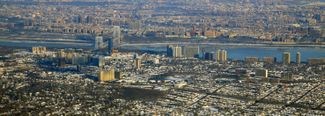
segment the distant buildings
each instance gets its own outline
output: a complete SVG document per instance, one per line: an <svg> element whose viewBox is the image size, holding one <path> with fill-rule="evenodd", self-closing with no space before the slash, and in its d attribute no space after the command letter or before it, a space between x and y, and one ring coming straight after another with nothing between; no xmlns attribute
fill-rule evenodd
<svg viewBox="0 0 325 116"><path fill-rule="evenodd" d="M111 55L112 55L114 47L113 44L114 46L113 39L111 38L109 38L107 42L108 46L107 44L108 54Z"/></svg>
<svg viewBox="0 0 325 116"><path fill-rule="evenodd" d="M296 63L299 64L301 63L301 56L300 52L297 52L296 55Z"/></svg>
<svg viewBox="0 0 325 116"><path fill-rule="evenodd" d="M97 50L102 49L104 45L103 42L103 36L96 36L95 41L95 48L93 49Z"/></svg>
<svg viewBox="0 0 325 116"><path fill-rule="evenodd" d="M264 57L263 60L264 63L272 64L277 62L276 59L276 57Z"/></svg>
<svg viewBox="0 0 325 116"><path fill-rule="evenodd" d="M284 52L282 58L282 60L283 64L287 65L290 64L291 60L290 57L291 59L290 54L289 52Z"/></svg>
<svg viewBox="0 0 325 116"><path fill-rule="evenodd" d="M213 60L213 53L210 53L208 52L204 54L204 59L207 60Z"/></svg>
<svg viewBox="0 0 325 116"><path fill-rule="evenodd" d="M103 69L99 70L99 81L110 81L115 80L115 72L114 67L110 67L107 69Z"/></svg>
<svg viewBox="0 0 325 116"><path fill-rule="evenodd" d="M120 26L115 26L111 29L113 30L112 39L113 37L114 47L115 47L119 45L120 45L121 39L122 39L121 30Z"/></svg>
<svg viewBox="0 0 325 116"><path fill-rule="evenodd" d="M134 65L136 69L140 69L142 64L142 63L141 59L137 58L134 60Z"/></svg>
<svg viewBox="0 0 325 116"><path fill-rule="evenodd" d="M167 56L170 57L179 58L177 57L182 57L182 47L181 47L177 45L178 46L168 45L167 48Z"/></svg>
<svg viewBox="0 0 325 116"><path fill-rule="evenodd" d="M105 61L104 57L100 56L98 58L98 67L101 68L105 65Z"/></svg>
<svg viewBox="0 0 325 116"><path fill-rule="evenodd" d="M325 64L325 58L310 58L312 59L308 59L308 64L313 65Z"/></svg>
<svg viewBox="0 0 325 116"><path fill-rule="evenodd" d="M227 51L225 50L217 50L216 54L216 58L217 62L222 63L226 62L228 58L227 53Z"/></svg>
<svg viewBox="0 0 325 116"><path fill-rule="evenodd" d="M198 46L185 46L184 45L183 50L182 54L183 52L183 57L194 57L199 54L200 50Z"/></svg>
<svg viewBox="0 0 325 116"><path fill-rule="evenodd" d="M256 57L246 57L245 60L246 63L254 63L258 62L258 58Z"/></svg>
<svg viewBox="0 0 325 116"><path fill-rule="evenodd" d="M35 54L42 54L46 52L47 50L47 48L45 47L39 46L37 47L32 47L32 53Z"/></svg>
<svg viewBox="0 0 325 116"><path fill-rule="evenodd" d="M257 77L261 77L266 78L268 77L268 70L266 69L257 69L256 72L255 76Z"/></svg>
<svg viewBox="0 0 325 116"><path fill-rule="evenodd" d="M82 55L75 53L74 55L73 53L72 60L71 61L73 65L84 65L88 64L88 60L89 62L88 57L87 55Z"/></svg>

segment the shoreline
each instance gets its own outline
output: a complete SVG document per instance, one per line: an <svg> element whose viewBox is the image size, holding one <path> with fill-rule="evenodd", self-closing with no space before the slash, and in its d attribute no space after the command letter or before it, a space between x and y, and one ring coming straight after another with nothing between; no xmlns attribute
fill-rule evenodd
<svg viewBox="0 0 325 116"><path fill-rule="evenodd" d="M151 46L158 47L170 45L194 45L221 46L225 46L244 47L296 47L315 48L325 48L324 44L319 45L311 44L313 45L305 44L283 44L263 43L234 43L214 42L156 42L150 43L146 42L142 43L138 42L140 43L123 43L118 47L130 47L135 46L133 47L140 46ZM9 46L13 47L17 46L21 47L40 46L51 47L55 47L56 45L61 48L63 47L61 46L71 47L90 48L92 47L92 43L81 42L65 41L27 41L11 40L13 41L7 40L0 40L0 46Z"/></svg>
<svg viewBox="0 0 325 116"><path fill-rule="evenodd" d="M158 46L156 45L160 46L175 45L210 45L227 46L235 46L256 47L302 47L319 48L325 48L325 45L315 45L297 44L280 44L262 43L227 43L213 42L209 43L205 42L198 43L184 42L161 42L159 43L126 43L121 45L122 47L125 46Z"/></svg>

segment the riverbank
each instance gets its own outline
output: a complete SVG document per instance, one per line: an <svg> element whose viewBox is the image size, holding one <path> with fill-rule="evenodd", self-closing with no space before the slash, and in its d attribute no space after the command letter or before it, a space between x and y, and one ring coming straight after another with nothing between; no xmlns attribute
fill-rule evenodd
<svg viewBox="0 0 325 116"><path fill-rule="evenodd" d="M191 42L161 42L159 43L126 43L121 45L122 47L125 46L159 46L176 45L208 45L225 46L244 46L261 47L316 47L325 48L325 45L307 44L284 44L266 43L225 43L213 42L215 43L208 42L210 43L206 42L195 43Z"/></svg>

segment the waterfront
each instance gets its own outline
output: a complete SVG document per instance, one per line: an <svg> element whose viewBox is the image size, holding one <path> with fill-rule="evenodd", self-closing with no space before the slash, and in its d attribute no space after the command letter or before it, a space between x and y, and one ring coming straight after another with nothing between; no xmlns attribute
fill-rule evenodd
<svg viewBox="0 0 325 116"><path fill-rule="evenodd" d="M235 60L243 60L247 57L256 57L260 58L267 57L276 57L278 62L282 62L282 52L291 52L291 61L295 61L295 57L297 52L301 52L301 61L306 62L310 58L325 58L325 47L319 46L307 46L303 47L297 46L272 46L261 44L246 44L242 43L238 44L224 43L210 43L208 44L204 43L199 44L202 53L205 52L210 52L214 53L219 49L224 49L228 51L228 58ZM28 41L1 41L0 46L12 46L27 47L40 46L44 46L52 48L64 48L68 47L73 48L92 48L94 44L90 43L66 42L52 42L44 41L40 42ZM166 52L167 43L153 43L149 44L124 44L119 47L126 50L137 51L141 51L162 52ZM198 44L180 44L180 46L194 46Z"/></svg>
<svg viewBox="0 0 325 116"><path fill-rule="evenodd" d="M310 58L324 58L325 56L325 48L321 47L272 47L259 45L257 46L234 45L200 45L201 51L202 52L210 52L214 53L218 49L224 49L228 51L228 57L233 60L244 60L246 56L247 57L256 57L260 58L267 57L276 57L278 61L282 62L282 53L285 52L290 52L291 54L291 61L295 61L296 53L299 52L301 53L301 61L306 61ZM134 46L124 46L125 49L134 50L140 50L161 52L165 52L166 50L166 45L153 46L151 45L136 45Z"/></svg>

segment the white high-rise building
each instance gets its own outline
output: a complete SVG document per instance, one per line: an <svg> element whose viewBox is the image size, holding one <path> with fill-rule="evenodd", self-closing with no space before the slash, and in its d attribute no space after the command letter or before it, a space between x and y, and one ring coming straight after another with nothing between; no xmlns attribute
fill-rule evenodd
<svg viewBox="0 0 325 116"><path fill-rule="evenodd" d="M95 41L95 50L102 49L104 45L103 42L103 37L101 36L96 36Z"/></svg>
<svg viewBox="0 0 325 116"><path fill-rule="evenodd" d="M118 46L120 43L122 38L121 35L121 30L120 26L114 26L112 30L113 30L113 35L112 36L114 45Z"/></svg>

